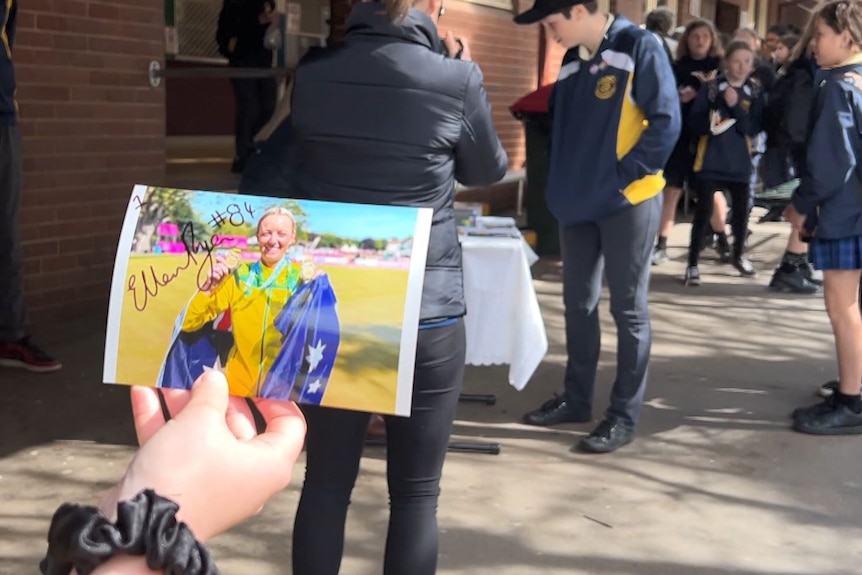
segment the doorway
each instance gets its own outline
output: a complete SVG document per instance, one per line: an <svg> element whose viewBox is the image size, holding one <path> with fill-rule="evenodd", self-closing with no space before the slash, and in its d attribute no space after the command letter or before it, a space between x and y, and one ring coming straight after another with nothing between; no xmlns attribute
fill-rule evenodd
<svg viewBox="0 0 862 575"><path fill-rule="evenodd" d="M716 1L715 16L715 25L719 32L729 34L733 34L739 26L740 18L740 6L723 0Z"/></svg>

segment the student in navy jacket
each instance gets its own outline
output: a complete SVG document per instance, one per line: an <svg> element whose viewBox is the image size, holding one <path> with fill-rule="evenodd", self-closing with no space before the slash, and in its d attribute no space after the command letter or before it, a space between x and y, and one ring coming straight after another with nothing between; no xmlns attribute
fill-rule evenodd
<svg viewBox="0 0 862 575"><path fill-rule="evenodd" d="M684 188L693 184L692 168L694 161L694 154L692 138L686 124L687 115L702 84L718 75L723 53L723 48L713 24L707 20L697 19L688 23L677 47L677 59L673 65L680 105L683 124L680 137L665 167L666 186L663 196L664 205L658 238L653 255L652 264L659 265L668 261L667 240L673 230L679 201L682 197ZM725 229L724 221L722 217L720 229Z"/></svg>
<svg viewBox="0 0 862 575"><path fill-rule="evenodd" d="M743 276L752 277L756 271L744 254L749 208L749 183L752 173L751 150L751 138L760 132L764 103L763 92L758 82L750 77L754 56L751 46L744 42L731 42L726 53L723 74L702 87L689 113L688 124L692 132L698 139L694 166L697 182L697 206L692 224L688 266L684 279L685 285L700 286L698 260L705 229L712 215L714 191L725 191L730 197L732 209L731 227L734 238L731 262Z"/></svg>
<svg viewBox="0 0 862 575"><path fill-rule="evenodd" d="M839 372L839 390L823 403L794 411L794 430L819 435L862 434L862 319L859 306L860 272L862 265L862 173L858 156L862 143L859 127L862 123L862 93L857 86L862 70L862 0L832 0L821 5L813 16L806 38L813 38L815 57L822 70L815 81L818 88L809 131L806 168L801 175L801 183L784 214L798 232L809 238L811 257L816 268L823 270L825 303L835 337Z"/></svg>
<svg viewBox="0 0 862 575"><path fill-rule="evenodd" d="M658 229L665 181L662 171L679 136L681 124L679 101L671 65L659 38L622 17L599 12L597 3L578 0L536 0L534 7L514 19L519 24L542 22L551 37L568 49L551 100L552 127L549 171L546 192L548 206L560 223L568 361L565 378L565 393L525 416L525 423L536 425L592 421L593 397L600 347L599 304L603 266L611 296L610 307L618 329L617 374L605 418L580 445L581 450L603 453L613 451L633 440L646 385L651 340L647 293L650 275L652 245Z"/></svg>

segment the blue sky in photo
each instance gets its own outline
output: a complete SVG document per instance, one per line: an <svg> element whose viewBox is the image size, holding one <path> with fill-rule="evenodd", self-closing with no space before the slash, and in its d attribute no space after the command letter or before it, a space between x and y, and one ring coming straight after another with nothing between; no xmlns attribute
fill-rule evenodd
<svg viewBox="0 0 862 575"><path fill-rule="evenodd" d="M414 233L417 210L412 208L298 200L297 202L305 212L308 229L315 234L330 233L346 238L361 240L366 238L383 239L411 237ZM249 216L244 207L247 203L255 213L254 224L267 208L284 203L284 199L209 192L194 191L191 198L191 206L200 216L203 221L209 223L215 213L220 212L225 215L229 205L236 204L243 208L243 217L248 220Z"/></svg>

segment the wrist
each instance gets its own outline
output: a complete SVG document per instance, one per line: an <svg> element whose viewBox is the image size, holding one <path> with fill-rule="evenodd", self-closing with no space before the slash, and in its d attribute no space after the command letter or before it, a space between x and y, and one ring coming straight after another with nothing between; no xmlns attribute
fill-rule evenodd
<svg viewBox="0 0 862 575"><path fill-rule="evenodd" d="M146 564L146 559L143 557L137 557L125 555L115 557L102 565L92 572L92 575L163 575L164 571L157 571L149 569Z"/></svg>
<svg viewBox="0 0 862 575"><path fill-rule="evenodd" d="M195 536L189 527L177 519L178 504L147 489L126 500L122 481L104 497L100 508L68 504L64 504L54 513L49 530L47 554L40 564L40 570L43 575L67 575L71 572L80 575L149 575L163 571L193 575L216 575L218 572L205 546ZM113 503L115 511L109 516L102 512Z"/></svg>

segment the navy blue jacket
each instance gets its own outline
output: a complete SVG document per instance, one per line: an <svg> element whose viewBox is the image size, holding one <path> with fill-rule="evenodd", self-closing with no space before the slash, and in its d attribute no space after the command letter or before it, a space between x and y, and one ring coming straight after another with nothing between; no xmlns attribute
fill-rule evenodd
<svg viewBox="0 0 862 575"><path fill-rule="evenodd" d="M663 169L678 139L681 127L680 106L671 66L661 42L653 33L639 28L621 16L617 15L595 55L583 61L577 47L567 51L550 103L552 122L549 171L546 192L548 207L562 225L600 220L658 195L664 187Z"/></svg>
<svg viewBox="0 0 862 575"><path fill-rule="evenodd" d="M17 7L17 0L6 0L0 7L0 17L3 23L0 32L0 42L2 46L0 50L0 123L8 125L17 123L17 105L15 99L16 86L15 73L12 58L12 50L15 39Z"/></svg>
<svg viewBox="0 0 862 575"><path fill-rule="evenodd" d="M460 248L454 211L455 181L476 186L493 184L505 176L508 160L495 129L479 66L473 62L456 60L442 55L443 43L430 16L414 8L403 21L393 23L380 2L357 3L348 18L344 45L308 56L296 69L292 94L291 118L297 166L296 198L347 202L430 207L434 209L420 316L421 321L464 316L465 310Z"/></svg>
<svg viewBox="0 0 862 575"><path fill-rule="evenodd" d="M799 212L809 217L805 226L814 231L816 238L835 239L862 235L862 181L857 156L862 149L862 136L859 131L862 126L862 93L855 87L851 78L845 77L848 72L862 75L862 61L839 67L820 71L818 75L818 88L809 131L806 168L801 175L800 185L792 197L792 203Z"/></svg>
<svg viewBox="0 0 862 575"><path fill-rule="evenodd" d="M727 105L724 94L729 85L722 76L703 85L690 110L687 125L697 140L697 144L693 170L701 180L736 182L749 182L752 174L751 138L761 131L765 97L762 89L756 80L749 79L737 90L738 102L733 108ZM721 126L731 126L722 131Z"/></svg>

